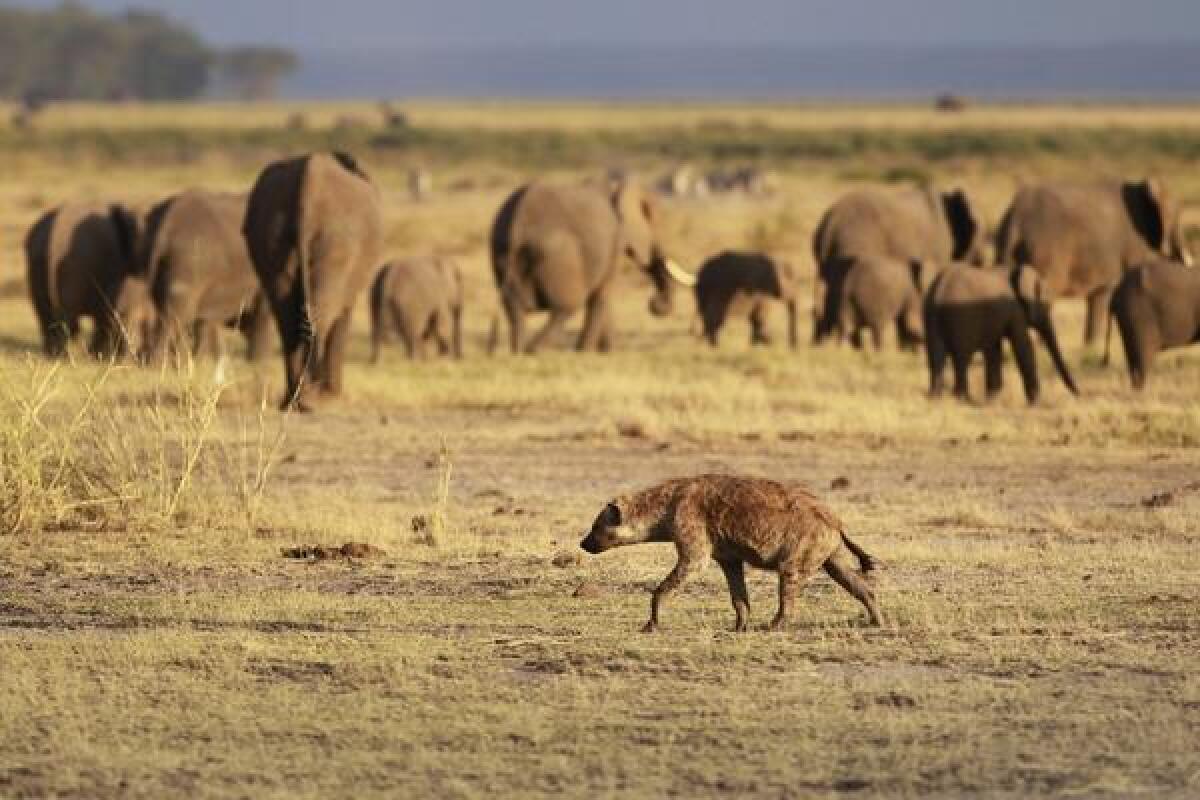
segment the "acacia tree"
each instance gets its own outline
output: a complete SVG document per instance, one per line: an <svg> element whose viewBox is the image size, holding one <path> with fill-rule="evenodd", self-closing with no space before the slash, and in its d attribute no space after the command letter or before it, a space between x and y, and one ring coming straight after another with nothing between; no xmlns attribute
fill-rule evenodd
<svg viewBox="0 0 1200 800"><path fill-rule="evenodd" d="M218 71L223 85L233 94L241 99L256 100L273 97L278 89L279 82L298 67L298 59L293 52L281 48L257 46L244 46L230 49L221 54L218 64Z"/></svg>

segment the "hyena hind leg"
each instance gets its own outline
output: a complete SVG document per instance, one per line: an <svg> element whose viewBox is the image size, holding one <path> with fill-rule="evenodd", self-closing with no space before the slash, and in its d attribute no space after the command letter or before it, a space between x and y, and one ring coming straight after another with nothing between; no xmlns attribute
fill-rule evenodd
<svg viewBox="0 0 1200 800"><path fill-rule="evenodd" d="M831 578L863 604L867 611L872 625L881 627L884 622L871 586L858 570L854 558L843 545L824 563L824 569Z"/></svg>
<svg viewBox="0 0 1200 800"><path fill-rule="evenodd" d="M748 630L750 611L748 591L745 580L744 563L739 559L719 562L727 581L736 616L734 632L743 632Z"/></svg>

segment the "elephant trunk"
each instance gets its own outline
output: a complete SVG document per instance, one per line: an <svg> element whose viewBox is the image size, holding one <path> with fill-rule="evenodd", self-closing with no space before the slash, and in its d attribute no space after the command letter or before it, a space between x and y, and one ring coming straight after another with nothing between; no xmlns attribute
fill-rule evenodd
<svg viewBox="0 0 1200 800"><path fill-rule="evenodd" d="M1070 392L1076 396L1080 393L1071 375L1058 343L1054 327L1047 312L1044 324L1038 327L1038 332L1049 352L1059 375Z"/></svg>
<svg viewBox="0 0 1200 800"><path fill-rule="evenodd" d="M657 316L668 316L673 308L675 283L687 287L695 287L696 278L671 260L665 257L656 247L646 270L655 288L655 293L649 304L650 312Z"/></svg>

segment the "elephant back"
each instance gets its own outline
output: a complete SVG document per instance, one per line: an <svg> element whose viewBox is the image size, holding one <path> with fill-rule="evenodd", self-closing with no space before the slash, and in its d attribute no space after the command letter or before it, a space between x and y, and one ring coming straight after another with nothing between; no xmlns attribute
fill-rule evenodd
<svg viewBox="0 0 1200 800"><path fill-rule="evenodd" d="M54 213L49 235L49 243L46 263L47 293L52 308L75 313L106 313L123 276L130 270L130 259L114 226L112 207L100 204L64 204Z"/></svg>
<svg viewBox="0 0 1200 800"><path fill-rule="evenodd" d="M827 212L818 228L814 241L814 254L819 264L848 263L861 256L883 255L907 261L929 259L945 262L953 256L953 240L939 210L925 193L914 190L891 191L871 189L852 192L839 199Z"/></svg>
<svg viewBox="0 0 1200 800"><path fill-rule="evenodd" d="M783 293L777 267L773 259L762 253L724 251L707 260L697 272L695 290L698 297L708 296L713 293L731 292L742 292L750 294L761 294L773 297L781 297Z"/></svg>

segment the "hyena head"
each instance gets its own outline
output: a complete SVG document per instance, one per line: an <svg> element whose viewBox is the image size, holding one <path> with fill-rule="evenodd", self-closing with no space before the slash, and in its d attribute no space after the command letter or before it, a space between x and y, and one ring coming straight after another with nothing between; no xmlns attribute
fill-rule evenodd
<svg viewBox="0 0 1200 800"><path fill-rule="evenodd" d="M614 500L605 507L596 518L590 531L580 544L581 548L590 554L597 554L616 547L643 542L648 540L648 532L626 520L619 500Z"/></svg>

